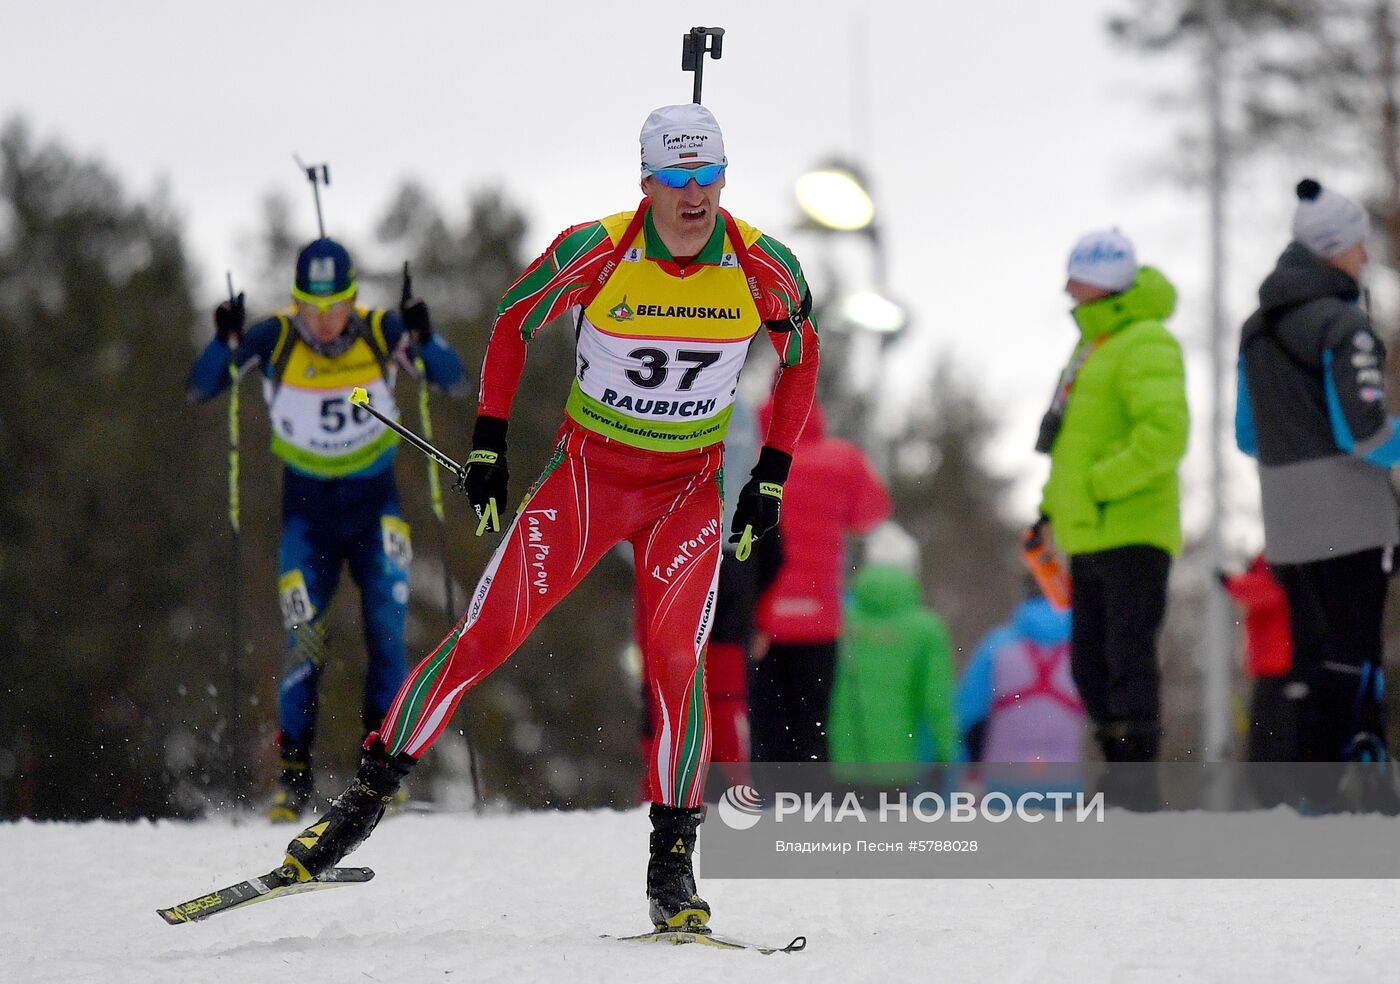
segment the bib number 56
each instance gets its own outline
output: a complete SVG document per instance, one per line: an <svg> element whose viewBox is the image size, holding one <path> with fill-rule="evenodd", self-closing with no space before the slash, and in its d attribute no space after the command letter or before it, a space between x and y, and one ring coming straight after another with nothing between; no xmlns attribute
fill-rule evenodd
<svg viewBox="0 0 1400 984"><path fill-rule="evenodd" d="M363 425L371 419L369 412L363 407L358 405L349 405L345 396L322 399L320 414L322 430L328 433L337 433L345 427L348 420L352 420L357 425Z"/></svg>

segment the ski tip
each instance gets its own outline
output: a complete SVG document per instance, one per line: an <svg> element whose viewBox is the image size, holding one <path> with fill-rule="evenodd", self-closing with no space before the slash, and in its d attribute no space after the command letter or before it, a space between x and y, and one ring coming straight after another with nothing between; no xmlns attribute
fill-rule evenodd
<svg viewBox="0 0 1400 984"><path fill-rule="evenodd" d="M804 950L806 946L807 940L805 936L796 936L786 947L782 948L782 952L798 952Z"/></svg>
<svg viewBox="0 0 1400 984"><path fill-rule="evenodd" d="M157 909L157 912L168 925L178 925L189 922L189 918L183 915L172 907L171 909Z"/></svg>
<svg viewBox="0 0 1400 984"><path fill-rule="evenodd" d="M349 401L355 405L368 406L370 402L370 398L366 389L362 387L354 387L349 397Z"/></svg>

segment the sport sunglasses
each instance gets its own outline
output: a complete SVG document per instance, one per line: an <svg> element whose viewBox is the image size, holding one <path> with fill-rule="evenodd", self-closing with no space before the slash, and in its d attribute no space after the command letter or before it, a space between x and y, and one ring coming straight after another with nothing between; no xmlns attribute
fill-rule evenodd
<svg viewBox="0 0 1400 984"><path fill-rule="evenodd" d="M645 168L647 172L655 177L665 186L676 189L684 188L693 179L699 187L707 187L715 183L727 168L727 160L717 164L707 164L693 169L681 167Z"/></svg>
<svg viewBox="0 0 1400 984"><path fill-rule="evenodd" d="M292 294L295 300L313 307L322 313L325 313L338 304L350 300L355 296L357 289L357 282L352 281L349 287L336 293L328 295L318 295L303 291L293 285Z"/></svg>

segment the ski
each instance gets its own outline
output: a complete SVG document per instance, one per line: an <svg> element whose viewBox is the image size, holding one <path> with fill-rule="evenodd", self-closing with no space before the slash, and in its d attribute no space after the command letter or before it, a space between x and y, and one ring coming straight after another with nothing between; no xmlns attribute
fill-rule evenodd
<svg viewBox="0 0 1400 984"><path fill-rule="evenodd" d="M158 913L168 924L177 925L202 920L214 915L278 897L366 882L374 878L374 871L368 868L331 868L312 881L297 881L295 869L290 865L284 865L273 871L166 909L157 909Z"/></svg>
<svg viewBox="0 0 1400 984"><path fill-rule="evenodd" d="M722 949L749 950L764 954L800 952L806 947L806 936L798 936L785 946L771 946L754 943L716 934L706 928L696 929L663 929L633 936L615 937L605 934L603 938L632 943L657 943L675 945L698 944Z"/></svg>

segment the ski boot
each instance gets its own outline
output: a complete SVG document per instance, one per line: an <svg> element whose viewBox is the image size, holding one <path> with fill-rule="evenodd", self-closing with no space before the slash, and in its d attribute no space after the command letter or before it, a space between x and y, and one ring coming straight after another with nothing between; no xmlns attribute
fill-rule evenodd
<svg viewBox="0 0 1400 984"><path fill-rule="evenodd" d="M1343 753L1342 777L1339 783L1339 802L1343 809L1358 813L1378 813L1388 816L1400 815L1400 773L1390 755L1384 738L1372 732L1362 731L1353 736L1348 742Z"/></svg>
<svg viewBox="0 0 1400 984"><path fill-rule="evenodd" d="M1134 812L1154 812L1163 809L1165 804L1159 782L1159 771L1156 761L1159 753L1160 729L1156 722L1117 720L1098 726L1095 735L1104 755L1105 768L1096 790L1103 796L1106 807L1122 808Z"/></svg>
<svg viewBox="0 0 1400 984"><path fill-rule="evenodd" d="M647 873L647 893L650 917L658 930L702 931L710 918L710 906L698 896L692 866L692 858L697 838L697 828L704 818L704 808L692 810L652 803L650 813L653 830L650 835L650 857Z"/></svg>
<svg viewBox="0 0 1400 984"><path fill-rule="evenodd" d="M296 823L315 801L314 778L308 762L284 759L282 772L271 804L268 810L268 819L274 823Z"/></svg>
<svg viewBox="0 0 1400 984"><path fill-rule="evenodd" d="M294 869L299 881L309 881L335 865L368 837L382 817L387 806L393 799L403 779L416 762L405 753L388 759L379 743L365 751L355 777L344 792L332 802L327 813L305 829L289 843L284 863Z"/></svg>

